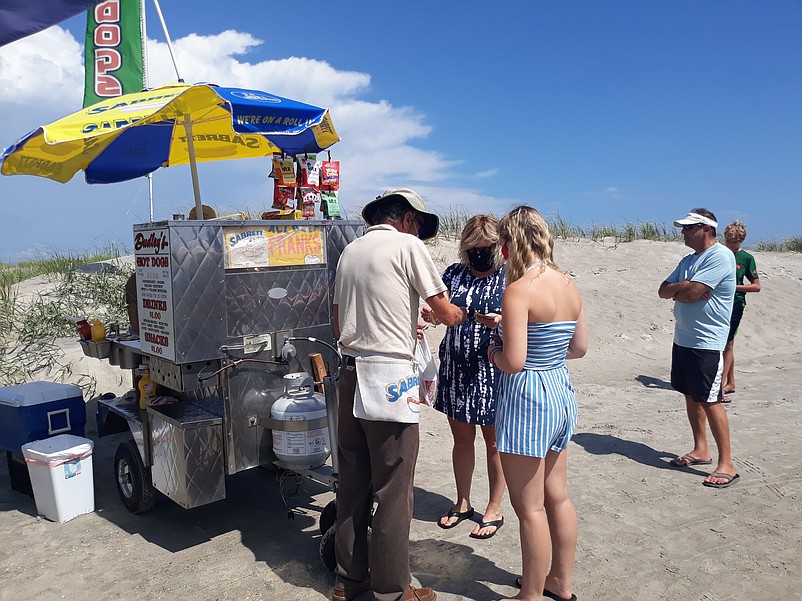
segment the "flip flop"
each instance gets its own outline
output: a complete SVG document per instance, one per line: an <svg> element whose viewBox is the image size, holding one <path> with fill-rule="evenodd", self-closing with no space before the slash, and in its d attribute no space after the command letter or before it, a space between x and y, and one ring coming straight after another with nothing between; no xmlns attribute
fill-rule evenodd
<svg viewBox="0 0 802 601"><path fill-rule="evenodd" d="M554 593L544 588L543 592L543 596L552 599L556 601L577 601L577 597L574 593L570 598L566 599L558 596ZM520 589L522 588L522 577L518 577L515 581L515 586Z"/></svg>
<svg viewBox="0 0 802 601"><path fill-rule="evenodd" d="M495 527L495 530L488 534L474 534L472 531L469 535L471 538L484 540L493 537L497 532L504 524L504 519L503 517L498 520L488 521L486 522L482 520L479 524L479 528L491 527Z"/></svg>
<svg viewBox="0 0 802 601"><path fill-rule="evenodd" d="M734 394L736 392L735 389L724 389L723 388L722 393L726 395L730 394Z"/></svg>
<svg viewBox="0 0 802 601"><path fill-rule="evenodd" d="M452 528L456 526L464 520L472 518L475 512L474 508L471 508L464 512L458 512L453 509L448 512L446 516L442 516L448 519L456 517L457 519L456 521L450 524L443 524L440 520L444 519L441 517L438 521L438 526L444 529L448 529Z"/></svg>
<svg viewBox="0 0 802 601"><path fill-rule="evenodd" d="M722 398L721 403L731 403L732 401L732 400L729 396L725 395Z"/></svg>
<svg viewBox="0 0 802 601"><path fill-rule="evenodd" d="M677 467L685 467L697 465L708 465L712 464L712 458L709 460L704 460L694 457L689 454L688 454L678 457L670 461L670 465Z"/></svg>
<svg viewBox="0 0 802 601"><path fill-rule="evenodd" d="M703 481L703 485L708 487L717 488L721 489L726 488L737 482L740 478L739 474L732 475L718 472L713 472L708 476L711 477L725 479L726 481L722 483L717 483L706 481L708 480Z"/></svg>
<svg viewBox="0 0 802 601"><path fill-rule="evenodd" d="M554 593L544 588L543 592L543 596L556 601L577 601L577 598L575 594L572 594L570 598L566 599L560 597Z"/></svg>

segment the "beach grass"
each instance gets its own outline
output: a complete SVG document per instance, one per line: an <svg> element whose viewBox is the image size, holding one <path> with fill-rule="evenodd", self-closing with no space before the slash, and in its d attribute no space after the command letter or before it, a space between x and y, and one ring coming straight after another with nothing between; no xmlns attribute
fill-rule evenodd
<svg viewBox="0 0 802 601"><path fill-rule="evenodd" d="M559 214L546 217L550 232L556 240L573 241L586 240L613 245L641 240L647 240L665 242L682 242L681 230L670 223L643 221L632 222L621 225L612 224L593 224L583 227L570 222ZM465 224L474 214L466 209L458 207L454 207L437 213L440 220L439 236L446 239L459 239ZM802 252L802 236L792 236L779 241L759 241L753 246L754 250L768 252ZM502 215L487 212L499 219ZM723 233L719 238L723 244Z"/></svg>
<svg viewBox="0 0 802 601"><path fill-rule="evenodd" d="M18 263L8 263L0 262L0 289L34 277L61 274L84 264L118 258L123 254L127 254L125 250L115 245L109 245L91 251L80 253L59 250L54 248L42 250L40 257Z"/></svg>
<svg viewBox="0 0 802 601"><path fill-rule="evenodd" d="M615 243L631 242L635 240L676 241L682 239L679 230L672 225L661 223L643 221L621 225L607 224L593 224L587 227L582 227L570 222L558 213L546 218L550 232L555 239L562 240L591 240L595 242L604 242L611 241ZM440 220L439 236L448 239L458 239L466 223L474 214L466 209L458 207L454 207L437 213ZM502 216L489 212L496 217Z"/></svg>
<svg viewBox="0 0 802 601"><path fill-rule="evenodd" d="M553 215L545 216L552 236L557 240L590 240L594 242L616 244L644 240L670 242L682 240L681 230L673 225L660 222L645 221L629 222L622 225L594 223L588 226L575 225L558 213ZM449 240L459 239L466 222L477 213L461 206L452 206L448 208L434 211L440 220L438 238ZM258 219L261 212L250 207L232 209L231 213L219 218L250 219ZM769 243L766 248L761 248L762 243L758 243L757 250L794 251L793 237L785 241L777 243ZM501 219L501 215L491 210L484 213ZM800 237L796 237L796 249L800 245ZM361 207L357 207L354 213L361 214ZM435 245L436 238L427 242Z"/></svg>
<svg viewBox="0 0 802 601"><path fill-rule="evenodd" d="M773 252L802 252L802 236L793 236L783 240L777 241L762 241L757 243L754 248L758 251Z"/></svg>
<svg viewBox="0 0 802 601"><path fill-rule="evenodd" d="M90 399L95 393L96 382L92 376L74 373L72 365L64 361L64 352L58 343L59 339L76 336L75 318L99 319L104 324L127 323L123 287L133 268L109 263L97 263L120 257L119 250L113 246L103 250L84 253L64 253L55 251L39 260L31 260L19 265L0 265L0 366L0 386L13 385L39 379L61 382L69 381L82 387L85 396ZM21 297L18 283L31 277L46 276L46 281L51 284L45 290ZM96 269L86 270L85 265L103 265Z"/></svg>

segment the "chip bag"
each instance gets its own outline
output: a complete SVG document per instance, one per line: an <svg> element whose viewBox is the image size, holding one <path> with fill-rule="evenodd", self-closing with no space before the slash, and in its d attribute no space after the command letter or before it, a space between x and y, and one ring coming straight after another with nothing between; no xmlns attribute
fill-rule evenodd
<svg viewBox="0 0 802 601"><path fill-rule="evenodd" d="M320 178L320 186L322 190L330 190L335 191L339 189L340 169L340 165L339 161L324 161L321 163Z"/></svg>
<svg viewBox="0 0 802 601"><path fill-rule="evenodd" d="M338 191L332 190L323 190L321 193L321 210L324 215L330 217L340 217L341 213L340 212L339 201L338 197L339 195Z"/></svg>
<svg viewBox="0 0 802 601"><path fill-rule="evenodd" d="M302 205L303 217L309 219L316 217L316 204L320 199L320 195L317 189L309 187L302 187L300 190L300 196Z"/></svg>
<svg viewBox="0 0 802 601"><path fill-rule="evenodd" d="M274 196L272 208L279 209L294 209L294 204L295 192L296 188L280 185L278 180L274 180Z"/></svg>
<svg viewBox="0 0 802 601"><path fill-rule="evenodd" d="M287 220L300 220L302 217L302 212L292 209L286 210L278 210L266 211L261 214L261 219L266 220L282 219Z"/></svg>
<svg viewBox="0 0 802 601"><path fill-rule="evenodd" d="M297 156L299 168L299 174L300 186L308 188L313 188L317 191L320 187L320 163L316 159L316 155Z"/></svg>
<svg viewBox="0 0 802 601"><path fill-rule="evenodd" d="M281 159L283 155L279 154L274 154L271 160L270 164L271 166L271 170L268 176L269 178L278 179L277 166L277 160Z"/></svg>
<svg viewBox="0 0 802 601"><path fill-rule="evenodd" d="M297 186L297 182L294 164L292 158L286 158L282 156L274 155L273 162L273 171L276 175L278 184L284 186Z"/></svg>

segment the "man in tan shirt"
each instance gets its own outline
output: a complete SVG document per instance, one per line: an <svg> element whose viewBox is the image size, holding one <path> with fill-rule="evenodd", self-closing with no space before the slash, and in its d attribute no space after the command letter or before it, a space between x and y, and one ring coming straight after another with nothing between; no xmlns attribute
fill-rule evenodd
<svg viewBox="0 0 802 601"><path fill-rule="evenodd" d="M420 298L424 298L438 320L448 325L456 325L466 318L466 310L451 304L444 284L422 240L437 236L439 217L426 211L423 201L413 190L390 189L364 207L363 216L369 227L364 236L350 243L343 252L337 269L334 298L334 327L345 359L339 385L339 474L337 495L336 580L332 601L351 601L365 590L372 589L376 601L432 601L437 597L432 588L413 588L409 567L409 535L413 506L413 481L419 441L418 424L358 418L354 416L354 400L358 383L356 358L385 358L389 360L411 361L414 355ZM370 549L367 543L368 525L373 528ZM376 507L371 521L370 513L375 501Z"/></svg>

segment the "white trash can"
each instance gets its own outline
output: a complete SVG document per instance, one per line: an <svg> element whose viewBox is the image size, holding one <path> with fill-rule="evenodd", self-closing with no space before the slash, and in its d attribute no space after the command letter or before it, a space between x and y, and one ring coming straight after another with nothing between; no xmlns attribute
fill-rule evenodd
<svg viewBox="0 0 802 601"><path fill-rule="evenodd" d="M24 444L21 449L28 468L38 513L49 520L61 523L83 514L90 513L95 510L94 497L92 453L94 443L88 439L70 434L63 434L57 436Z"/></svg>

